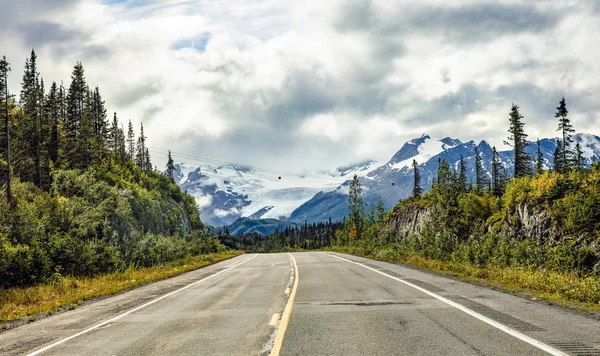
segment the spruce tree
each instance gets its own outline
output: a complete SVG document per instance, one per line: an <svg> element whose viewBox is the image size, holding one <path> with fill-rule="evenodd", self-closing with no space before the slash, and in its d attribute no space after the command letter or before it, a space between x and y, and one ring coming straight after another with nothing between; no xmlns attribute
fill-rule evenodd
<svg viewBox="0 0 600 356"><path fill-rule="evenodd" d="M119 128L119 124L116 111L114 112L111 126L110 126L107 140L109 148L109 149L113 154L118 155L119 153L119 135L120 137Z"/></svg>
<svg viewBox="0 0 600 356"><path fill-rule="evenodd" d="M543 161L544 163L543 155L541 149L541 143L538 137L536 144L537 144L537 149L536 168L536 174L540 174L543 170Z"/></svg>
<svg viewBox="0 0 600 356"><path fill-rule="evenodd" d="M151 157L149 153L149 149L147 147L145 150L145 165L144 170L148 172L152 171L153 170L151 161Z"/></svg>
<svg viewBox="0 0 600 356"><path fill-rule="evenodd" d="M146 148L145 144L146 138L144 134L143 123L141 125L140 131L140 135L138 138L137 146L136 161L137 165L143 170L144 170L145 172L147 163L146 152Z"/></svg>
<svg viewBox="0 0 600 356"><path fill-rule="evenodd" d="M60 106L60 92L56 82L53 82L50 88L46 101L46 116L48 117L48 121L50 125L50 133L48 141L48 146L47 148L50 161L54 163L58 162L59 148L59 125L61 117L60 114L61 107Z"/></svg>
<svg viewBox="0 0 600 356"><path fill-rule="evenodd" d="M494 145L493 149L492 168L492 191L495 196L501 196L503 192L503 188L504 184L503 179L503 175L501 171L501 163L499 155Z"/></svg>
<svg viewBox="0 0 600 356"><path fill-rule="evenodd" d="M92 109L91 107L93 125L92 150L93 162L101 162L105 157L109 140L109 124L107 120L107 111L105 107L105 103L101 95L98 87L95 88L92 94Z"/></svg>
<svg viewBox="0 0 600 356"><path fill-rule="evenodd" d="M580 143L578 142L575 147L575 160L574 158L575 165L577 169L581 169L583 166L583 152Z"/></svg>
<svg viewBox="0 0 600 356"><path fill-rule="evenodd" d="M21 165L20 174L23 180L33 181L37 188L41 186L40 147L39 122L41 109L40 108L40 87L39 74L37 70L37 56L32 49L30 58L26 59L24 72L22 82L22 88L20 96L20 102L26 121L22 123L23 137L23 145L20 154Z"/></svg>
<svg viewBox="0 0 600 356"><path fill-rule="evenodd" d="M349 213L349 222L352 229L356 230L356 237L360 239L364 223L364 209L365 205L362 198L362 188L360 183L356 174L355 174L352 179L349 186L349 197L348 199L350 212Z"/></svg>
<svg viewBox="0 0 600 356"><path fill-rule="evenodd" d="M413 160L412 166L413 164L414 177L413 196L414 198L418 198L422 195L423 191L421 187L421 179L419 166L416 160Z"/></svg>
<svg viewBox="0 0 600 356"><path fill-rule="evenodd" d="M563 159L564 156L562 151L563 145L560 139L557 139L557 144L553 157L553 170L557 172L562 172L564 168L564 164Z"/></svg>
<svg viewBox="0 0 600 356"><path fill-rule="evenodd" d="M489 183L487 173L483 165L482 158L476 146L475 151L476 185L476 189L477 193L481 193Z"/></svg>
<svg viewBox="0 0 600 356"><path fill-rule="evenodd" d="M127 138L127 142L128 158L132 160L135 158L135 135L133 126L131 122L131 120L129 120Z"/></svg>
<svg viewBox="0 0 600 356"><path fill-rule="evenodd" d="M6 190L7 200L10 204L13 198L12 196L11 179L11 163L10 140L9 104L8 76L8 72L11 70L8 62L4 55L1 61L0 59L0 104L4 104L2 106L4 117L4 122L5 126L3 132L5 141L4 143L4 147L6 154L6 162L7 166L6 171Z"/></svg>
<svg viewBox="0 0 600 356"><path fill-rule="evenodd" d="M174 162L171 155L171 151L169 149L168 154L168 159L166 167L167 169L166 173L168 178L174 183L175 182L174 175L175 165L174 167Z"/></svg>
<svg viewBox="0 0 600 356"><path fill-rule="evenodd" d="M521 177L531 174L530 158L525 151L527 144L526 140L527 136L524 131L524 127L523 116L520 114L518 105L513 104L511 110L509 117L509 131L510 135L505 143L514 148L514 177Z"/></svg>
<svg viewBox="0 0 600 356"><path fill-rule="evenodd" d="M561 149L562 157L562 164L561 168L564 170L568 169L573 158L574 154L570 148L573 141L572 136L575 130L573 128L568 117L568 110L567 110L565 98L563 97L558 106L557 111L555 115L559 122L557 131L560 131L562 135L562 145Z"/></svg>
<svg viewBox="0 0 600 356"><path fill-rule="evenodd" d="M463 156L461 155L460 154L459 167L459 175L458 179L459 189L462 192L466 192L466 184L467 180L466 173L466 167Z"/></svg>
<svg viewBox="0 0 600 356"><path fill-rule="evenodd" d="M81 130L85 112L85 102L87 90L87 86L85 81L84 70L81 63L78 61L73 70L71 80L66 99L66 116L64 124L64 154L67 166L80 167L84 165L86 151L82 151Z"/></svg>

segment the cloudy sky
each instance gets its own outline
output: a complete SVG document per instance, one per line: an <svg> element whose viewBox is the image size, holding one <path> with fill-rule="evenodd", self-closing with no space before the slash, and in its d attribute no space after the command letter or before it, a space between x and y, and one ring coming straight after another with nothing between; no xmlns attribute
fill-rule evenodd
<svg viewBox="0 0 600 356"><path fill-rule="evenodd" d="M11 89L18 90L25 59L32 48L38 53L40 71L46 82L69 82L74 62L82 60L89 84L99 86L110 112L116 111L123 121L132 120L137 127L143 121L153 152L154 164L164 165L162 149L231 162L296 171L328 168L372 158L386 160L407 140L425 133L435 137L456 136L464 141L485 139L499 146L506 135L509 108L512 102L519 104L526 119L526 130L533 138L555 136L554 111L560 98L565 94L576 131L599 134L600 95L600 2L592 0L489 1L389 0L0 0L0 54L5 54L12 65Z"/></svg>

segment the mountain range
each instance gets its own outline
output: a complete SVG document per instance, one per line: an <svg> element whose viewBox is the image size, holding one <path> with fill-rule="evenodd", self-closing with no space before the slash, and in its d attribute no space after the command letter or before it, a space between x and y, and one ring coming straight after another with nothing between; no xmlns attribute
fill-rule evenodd
<svg viewBox="0 0 600 356"><path fill-rule="evenodd" d="M259 232L266 234L281 226L291 226L290 222L297 223L326 221L330 218L336 222L348 215L347 196L350 179L357 174L362 185L367 206L374 205L381 198L386 208L390 210L400 200L412 195L413 177L412 160L418 161L421 174L421 184L424 190L430 189L437 173L439 159L446 160L454 170L458 170L461 155L467 165L467 181L475 181L475 148L479 150L485 170L491 172L492 148L485 140L478 143L471 141L466 142L448 137L440 139L432 138L427 134L407 142L384 165L372 160L349 166L337 168L329 172L318 172L302 175L235 165L205 165L196 166L186 163L176 164L175 177L181 188L194 196L200 208L203 221L212 226L226 226L237 222L233 230L238 234L251 230L256 231L256 226L270 226L270 228L261 228ZM575 143L580 143L584 153L584 163L588 165L600 159L600 137L590 134L578 133L573 138ZM543 138L540 142L545 168L551 167L557 142L557 138ZM507 174L511 175L513 168L513 150L498 151L501 162ZM526 149L532 157L536 156L537 146L532 142ZM259 223L251 220L270 219Z"/></svg>

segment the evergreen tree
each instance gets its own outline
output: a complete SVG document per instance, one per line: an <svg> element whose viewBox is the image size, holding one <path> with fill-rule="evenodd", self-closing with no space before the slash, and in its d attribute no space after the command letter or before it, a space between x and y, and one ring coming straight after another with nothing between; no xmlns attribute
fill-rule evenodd
<svg viewBox="0 0 600 356"><path fill-rule="evenodd" d="M119 139L120 135L117 114L118 113L114 112L113 117L112 123L109 129L108 137L107 141L108 141L109 150L116 155L119 155Z"/></svg>
<svg viewBox="0 0 600 356"><path fill-rule="evenodd" d="M33 181L37 187L41 187L40 144L39 126L40 112L40 87L39 74L37 70L37 57L33 49L30 57L26 60L22 83L22 88L20 96L20 103L26 120L22 124L23 145L20 154L21 166L19 170L22 180Z"/></svg>
<svg viewBox="0 0 600 356"><path fill-rule="evenodd" d="M0 102L4 116L4 124L3 135L5 141L3 145L6 153L6 190L7 200L10 204L13 198L12 196L11 179L11 164L10 141L9 105L8 75L8 73L11 69L9 64L4 55L1 61L0 59Z"/></svg>
<svg viewBox="0 0 600 356"><path fill-rule="evenodd" d="M84 109L79 132L76 142L79 154L76 163L77 167L89 168L92 162L94 141L94 124L93 101L93 95L89 87L86 86L86 89L84 95Z"/></svg>
<svg viewBox="0 0 600 356"><path fill-rule="evenodd" d="M349 224L352 229L356 230L357 234L355 235L360 239L364 223L364 209L365 205L362 198L362 188L360 183L356 174L355 174L352 179L349 186L349 207L350 211L349 216Z"/></svg>
<svg viewBox="0 0 600 356"><path fill-rule="evenodd" d="M553 157L553 170L557 172L562 172L564 168L564 164L563 159L564 156L562 151L563 145L560 139L557 139L557 144Z"/></svg>
<svg viewBox="0 0 600 356"><path fill-rule="evenodd" d="M64 125L64 155L67 166L71 166L77 168L83 166L85 162L85 158L86 150L82 151L83 141L81 137L82 122L84 121L86 93L87 93L87 86L85 81L84 70L81 63L77 62L72 73L71 81L66 98L66 115Z"/></svg>
<svg viewBox="0 0 600 356"><path fill-rule="evenodd" d="M127 153L126 142L125 133L123 127L122 127L118 129L118 133L117 137L118 141L117 147L119 162L120 160L121 164L125 164L128 158L127 157Z"/></svg>
<svg viewBox="0 0 600 356"><path fill-rule="evenodd" d="M128 155L129 159L133 160L135 157L135 137L133 125L132 126L131 120L129 120L127 138L127 145Z"/></svg>
<svg viewBox="0 0 600 356"><path fill-rule="evenodd" d="M520 114L518 105L513 104L511 110L509 118L509 124L510 122L509 131L510 135L505 143L514 148L514 177L522 177L531 173L530 158L525 151L527 134L524 131L524 127L523 116Z"/></svg>
<svg viewBox="0 0 600 356"><path fill-rule="evenodd" d="M574 153L571 151L570 146L573 142L572 135L575 131L572 126L568 117L568 110L567 110L565 98L563 97L558 106L557 111L555 115L559 122L557 131L560 131L562 135L562 145L561 149L562 159L562 164L561 168L566 171L570 166Z"/></svg>
<svg viewBox="0 0 600 356"><path fill-rule="evenodd" d="M169 149L168 154L168 161L166 166L167 170L166 173L169 178L173 183L175 182L174 177L174 171L175 169L174 162L171 155L171 151Z"/></svg>
<svg viewBox="0 0 600 356"><path fill-rule="evenodd" d="M144 134L143 124L142 122L140 131L140 135L138 138L137 146L136 161L137 165L143 170L147 170L146 167L148 159L146 157L146 148L145 144L146 138Z"/></svg>
<svg viewBox="0 0 600 356"><path fill-rule="evenodd" d="M459 167L459 175L458 179L459 189L462 192L466 192L466 184L467 180L466 173L466 167L463 156L461 155L460 154Z"/></svg>
<svg viewBox="0 0 600 356"><path fill-rule="evenodd" d="M483 166L482 158L476 146L475 149L475 157L476 179L476 189L477 193L481 193L489 183L489 178L488 180L487 172Z"/></svg>
<svg viewBox="0 0 600 356"><path fill-rule="evenodd" d="M147 147L145 150L145 165L144 170L148 172L153 170L152 169L151 157L149 153L149 149Z"/></svg>
<svg viewBox="0 0 600 356"><path fill-rule="evenodd" d="M105 103L101 95L98 87L95 87L92 96L91 110L92 116L93 127L92 150L93 162L101 162L106 155L107 148L109 141L109 123L107 120L107 111L105 107Z"/></svg>
<svg viewBox="0 0 600 356"><path fill-rule="evenodd" d="M538 174L542 172L543 170L543 161L544 163L543 155L541 149L541 144L539 138L538 138L536 143L537 145L537 149L536 168L536 173Z"/></svg>
<svg viewBox="0 0 600 356"><path fill-rule="evenodd" d="M580 143L578 142L575 147L575 160L574 158L575 165L577 169L581 169L583 166L584 161L583 160L583 152Z"/></svg>
<svg viewBox="0 0 600 356"><path fill-rule="evenodd" d="M413 192L413 197L416 198L420 197L422 195L423 191L421 187L421 183L420 170L418 164L415 159L413 162L414 179Z"/></svg>
<svg viewBox="0 0 600 356"><path fill-rule="evenodd" d="M492 191L495 196L502 196L504 189L504 175L502 171L501 163L499 155L494 145L493 149L492 168Z"/></svg>
<svg viewBox="0 0 600 356"><path fill-rule="evenodd" d="M61 107L60 106L60 92L56 82L53 82L50 88L46 101L46 116L50 125L50 132L47 149L49 158L51 162L56 163L58 159L59 151L59 125L61 117L60 114Z"/></svg>
<svg viewBox="0 0 600 356"><path fill-rule="evenodd" d="M447 161L445 159L440 161L437 178L437 185L441 187L444 190L451 190L451 188L455 186L456 176L450 171L450 167Z"/></svg>

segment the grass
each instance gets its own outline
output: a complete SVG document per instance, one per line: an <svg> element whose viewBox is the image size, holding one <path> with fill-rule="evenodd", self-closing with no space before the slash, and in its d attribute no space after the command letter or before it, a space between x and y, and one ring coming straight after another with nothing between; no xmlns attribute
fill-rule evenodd
<svg viewBox="0 0 600 356"><path fill-rule="evenodd" d="M213 263L240 255L243 251L227 251L225 252L195 257L179 263L140 269L131 268L121 272L90 277L61 277L58 281L54 280L52 284L45 284L31 287L0 290L0 323L8 322L27 317L27 323L35 320L37 315L43 314L48 315L64 309L74 309L86 300L113 294L145 284L167 278L209 265Z"/></svg>
<svg viewBox="0 0 600 356"><path fill-rule="evenodd" d="M540 268L532 268L516 266L479 266L451 261L443 261L430 259L419 256L405 256L387 248L377 248L367 253L362 248L344 247L338 247L331 250L389 262L397 262L422 268L458 278L471 283L493 287L508 292L528 297L546 301L550 303L586 312L600 313L600 276L592 274L584 275L574 272L563 272Z"/></svg>

